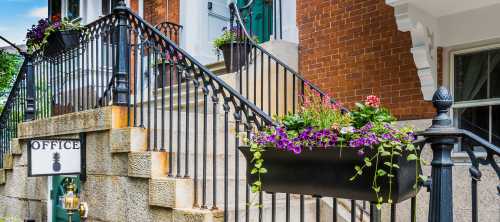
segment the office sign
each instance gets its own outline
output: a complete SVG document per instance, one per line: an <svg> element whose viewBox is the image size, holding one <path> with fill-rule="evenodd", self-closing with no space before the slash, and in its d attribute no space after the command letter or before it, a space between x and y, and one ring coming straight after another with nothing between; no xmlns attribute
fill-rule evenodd
<svg viewBox="0 0 500 222"><path fill-rule="evenodd" d="M80 174L84 171L85 153L85 139L33 139L28 141L28 177L39 176L64 175Z"/></svg>

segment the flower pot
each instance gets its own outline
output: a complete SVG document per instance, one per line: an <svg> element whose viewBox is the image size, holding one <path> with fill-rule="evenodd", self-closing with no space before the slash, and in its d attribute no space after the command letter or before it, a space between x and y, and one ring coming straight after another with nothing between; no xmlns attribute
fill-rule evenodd
<svg viewBox="0 0 500 222"><path fill-rule="evenodd" d="M44 49L44 55L47 57L53 57L65 51L78 47L80 42L80 37L81 31L77 30L69 30L65 31L58 31L54 32L48 36L47 41L46 47Z"/></svg>
<svg viewBox="0 0 500 222"><path fill-rule="evenodd" d="M297 155L287 151L282 151L275 148L267 148L263 154L264 166L268 172L264 174L261 174L262 190L271 193L288 193L323 196L324 197L333 197L377 202L377 198L375 193L372 189L375 161L372 167L363 169L363 174L352 181L348 180L355 174L354 166L363 166L363 158L358 155L356 150L351 148L342 148L330 147L326 148L303 149L301 154ZM419 190L413 189L417 175L421 173L421 168L417 166L415 161L407 161L405 155L394 159L394 163L400 165L400 170L393 168L394 175L391 195L393 202L400 202L415 196ZM247 161L247 182L250 184L257 180L257 174L250 174L253 164L249 162L252 158L252 154L248 147L239 147ZM381 194L385 202L389 193L389 183L387 177L383 177L377 181L381 188ZM378 164L379 168L389 172L389 167L383 164L384 160L380 160ZM366 150L365 155L371 156L376 151Z"/></svg>
<svg viewBox="0 0 500 222"><path fill-rule="evenodd" d="M246 64L247 59L251 49L250 45L242 42L240 42L231 44L230 43L222 45L219 49L223 52L224 61L226 69L228 73L236 72L237 71Z"/></svg>

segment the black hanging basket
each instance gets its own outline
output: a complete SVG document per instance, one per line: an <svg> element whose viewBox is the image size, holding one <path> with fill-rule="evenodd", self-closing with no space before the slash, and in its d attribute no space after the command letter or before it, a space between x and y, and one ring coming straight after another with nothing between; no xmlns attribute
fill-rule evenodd
<svg viewBox="0 0 500 222"><path fill-rule="evenodd" d="M50 34L47 39L47 43L44 49L44 55L47 57L54 57L63 52L75 48L79 46L80 40L81 31L77 30L68 30L66 31L57 31Z"/></svg>
<svg viewBox="0 0 500 222"><path fill-rule="evenodd" d="M238 71L241 67L245 66L248 57L251 50L250 44L247 44L243 42L239 42L235 43L228 43L221 46L219 48L222 52L224 57L224 61L226 69L227 72L230 73ZM232 60L232 65L231 63Z"/></svg>
<svg viewBox="0 0 500 222"><path fill-rule="evenodd" d="M376 194L372 189L375 161L372 167L364 169L362 175L357 177L353 182L349 180L355 173L354 167L363 165L363 159L358 155L356 150L351 148L341 148L331 147L329 148L314 148L310 150L303 149L302 153L296 155L290 152L278 150L275 148L267 148L263 154L264 166L268 172L264 174L261 174L262 190L271 193L289 193L342 198L377 202ZM420 165L417 166L415 161L407 161L405 153L404 155L394 159L393 163L398 164L400 169L393 168L393 173L395 176L393 179L391 196L394 203L400 202L415 196L419 192L414 187L417 174L421 173ZM247 182L250 184L257 180L257 174L250 174L253 165L250 161L252 157L249 147L239 147L247 161ZM378 180L381 188L381 194L386 202L389 191L389 183L387 177L383 177ZM389 172L389 168L382 163L389 159L381 159L378 164L379 168ZM367 150L366 155L373 156L369 154L376 151Z"/></svg>

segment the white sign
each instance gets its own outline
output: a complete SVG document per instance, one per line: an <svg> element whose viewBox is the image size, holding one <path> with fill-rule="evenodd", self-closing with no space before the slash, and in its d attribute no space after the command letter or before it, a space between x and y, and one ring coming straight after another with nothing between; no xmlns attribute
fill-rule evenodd
<svg viewBox="0 0 500 222"><path fill-rule="evenodd" d="M80 174L82 165L82 144L80 140L74 139L41 139L39 140L33 140L29 141L28 150L28 162L29 168L28 175L32 176L65 175L70 174Z"/></svg>

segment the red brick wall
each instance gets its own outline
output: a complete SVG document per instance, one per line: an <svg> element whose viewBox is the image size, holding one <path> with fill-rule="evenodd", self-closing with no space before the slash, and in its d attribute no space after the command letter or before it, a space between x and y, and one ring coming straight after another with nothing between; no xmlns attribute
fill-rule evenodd
<svg viewBox="0 0 500 222"><path fill-rule="evenodd" d="M395 21L393 8L385 4L385 0L297 0L297 23L299 31L299 69L302 74L332 96L349 106L371 94L380 96L384 106L390 108L391 112L401 119L412 119L431 118L435 112L430 102L423 101L419 80L410 49L411 45L411 34L398 31Z"/></svg>
<svg viewBox="0 0 500 222"><path fill-rule="evenodd" d="M179 20L180 0L144 0L144 18L149 22L155 25L162 22L167 21L179 24ZM167 10L168 7L168 12Z"/></svg>

